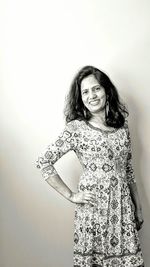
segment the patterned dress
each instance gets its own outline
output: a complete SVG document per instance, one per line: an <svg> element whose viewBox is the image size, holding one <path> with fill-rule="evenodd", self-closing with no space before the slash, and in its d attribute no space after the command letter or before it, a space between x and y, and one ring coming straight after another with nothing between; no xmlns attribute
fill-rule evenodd
<svg viewBox="0 0 150 267"><path fill-rule="evenodd" d="M54 163L66 153L71 150L75 152L83 168L83 172L79 178L78 187L79 192L89 191L95 193L96 199L95 204L87 203L75 204L74 229L74 242L73 257L74 267L135 267L144 266L143 257L134 214L135 208L130 193L129 184L136 183L134 172L132 165L132 154L130 134L127 120L122 128L110 130L103 130L94 126L87 121L81 120L73 120L65 125L63 130L55 142L51 143L36 159L36 167L41 170L42 176L45 180L50 176L57 174Z"/></svg>

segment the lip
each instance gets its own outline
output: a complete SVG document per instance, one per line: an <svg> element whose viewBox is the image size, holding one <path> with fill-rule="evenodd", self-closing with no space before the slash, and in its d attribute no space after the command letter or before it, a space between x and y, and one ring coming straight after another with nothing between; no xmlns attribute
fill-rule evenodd
<svg viewBox="0 0 150 267"><path fill-rule="evenodd" d="M88 103L92 104L96 104L95 105L99 103L99 100L97 98L96 100L92 100Z"/></svg>

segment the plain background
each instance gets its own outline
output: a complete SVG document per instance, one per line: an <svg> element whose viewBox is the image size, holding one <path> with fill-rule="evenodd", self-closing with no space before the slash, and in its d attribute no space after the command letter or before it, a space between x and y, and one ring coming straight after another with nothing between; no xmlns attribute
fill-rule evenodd
<svg viewBox="0 0 150 267"><path fill-rule="evenodd" d="M150 181L149 177L150 169L150 130L149 123L150 107L149 103L150 95L150 77L149 73L150 61L150 0L78 0L74 1L66 0L60 1L36 0L2 0L0 9L1 41L1 60L0 71L1 95L0 99L1 117L0 145L1 157L1 215L0 226L1 232L0 267L73 267L73 238L74 204L68 201L59 194L43 180L41 174L34 164L37 157L44 148L55 139L64 126L63 110L65 97L69 89L70 84L76 72L85 65L93 65L106 72L117 87L122 98L127 104L130 112L129 123L132 138L133 160L138 188L144 215L144 225L139 233L145 261L145 267L149 267L150 257L150 233L149 229L150 221ZM74 153L69 151L56 165L62 177L71 189L75 191L82 169Z"/></svg>

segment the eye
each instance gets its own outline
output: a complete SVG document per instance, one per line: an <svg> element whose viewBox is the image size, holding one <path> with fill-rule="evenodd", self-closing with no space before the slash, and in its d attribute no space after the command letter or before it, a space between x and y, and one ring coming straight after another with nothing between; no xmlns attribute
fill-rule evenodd
<svg viewBox="0 0 150 267"><path fill-rule="evenodd" d="M98 91L102 88L99 87L96 87L95 90Z"/></svg>
<svg viewBox="0 0 150 267"><path fill-rule="evenodd" d="M83 90L85 91L82 91L83 96L84 95L88 93L88 90Z"/></svg>

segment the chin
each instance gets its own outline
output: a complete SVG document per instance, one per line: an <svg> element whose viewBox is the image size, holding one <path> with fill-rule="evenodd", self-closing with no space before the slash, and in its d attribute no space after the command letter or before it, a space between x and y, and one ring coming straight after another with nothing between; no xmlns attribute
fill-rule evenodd
<svg viewBox="0 0 150 267"><path fill-rule="evenodd" d="M104 111L104 107L95 108L97 107L94 108L89 110L91 113L96 113Z"/></svg>

